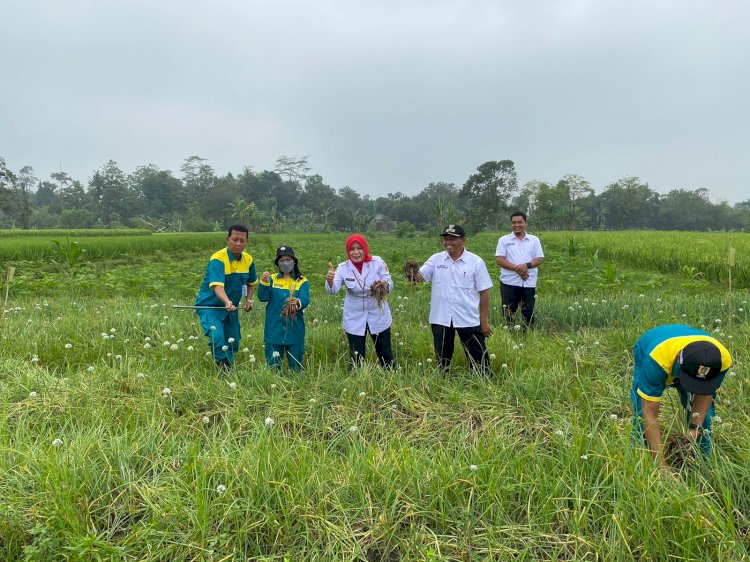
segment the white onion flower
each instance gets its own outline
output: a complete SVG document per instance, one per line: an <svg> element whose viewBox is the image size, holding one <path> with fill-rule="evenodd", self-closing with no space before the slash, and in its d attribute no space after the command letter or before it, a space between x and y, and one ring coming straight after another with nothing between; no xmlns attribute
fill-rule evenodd
<svg viewBox="0 0 750 562"><path fill-rule="evenodd" d="M168 396L171 394L171 390L169 387L165 387L162 391L162 395L164 396Z"/></svg>
<svg viewBox="0 0 750 562"><path fill-rule="evenodd" d="M275 422L272 417L268 417L264 420L264 424L267 426L272 426Z"/></svg>

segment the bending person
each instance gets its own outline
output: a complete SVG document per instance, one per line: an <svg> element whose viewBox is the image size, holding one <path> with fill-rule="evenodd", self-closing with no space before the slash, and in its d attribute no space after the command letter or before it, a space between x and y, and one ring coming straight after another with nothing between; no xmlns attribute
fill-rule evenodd
<svg viewBox="0 0 750 562"><path fill-rule="evenodd" d="M677 388L685 415L687 434L707 454L711 448L711 419L714 414L714 396L731 364L731 357L728 350L707 332L684 325L663 325L646 332L636 343L634 349L634 378L630 396L634 410L633 428L635 436L643 440L655 459L665 462L661 454L662 434L658 419L663 393L667 387Z"/></svg>

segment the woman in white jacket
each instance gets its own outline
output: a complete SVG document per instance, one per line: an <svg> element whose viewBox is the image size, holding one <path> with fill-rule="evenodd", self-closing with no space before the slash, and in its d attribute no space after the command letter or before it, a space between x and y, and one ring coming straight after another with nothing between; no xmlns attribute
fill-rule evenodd
<svg viewBox="0 0 750 562"><path fill-rule="evenodd" d="M325 288L330 295L337 294L343 285L347 288L343 311L343 326L348 338L352 364L357 366L365 359L366 335L368 331L373 340L377 356L384 367L392 368L394 364L391 342L391 332L392 316L386 300L378 301L371 293L373 285L383 293L393 291L393 282L385 262L379 256L370 256L366 239L361 234L352 234L346 241L347 260L339 264L335 271L332 266L327 273Z"/></svg>

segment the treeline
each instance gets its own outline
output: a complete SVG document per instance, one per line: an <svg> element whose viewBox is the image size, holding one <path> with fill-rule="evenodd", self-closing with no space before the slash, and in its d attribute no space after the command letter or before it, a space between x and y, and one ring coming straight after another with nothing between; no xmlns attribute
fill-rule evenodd
<svg viewBox="0 0 750 562"><path fill-rule="evenodd" d="M274 170L255 171L247 166L240 174L219 176L203 158L193 156L185 160L178 175L149 164L127 174L112 160L97 170L84 183L63 171L54 173L47 179L37 178L29 165L13 172L0 156L0 228L147 228L154 231L204 231L222 229L230 222L245 222L255 232L313 232L391 229L404 236L416 230L437 229L450 222L461 222L471 232L508 229L510 209L526 210L533 230L659 229L664 230L750 230L750 199L734 205L710 202L708 189L676 189L661 195L637 177L625 177L605 186L598 195L587 180L571 173L554 182L533 181L518 187L514 162L508 160L483 162L461 187L447 182L432 182L413 197L397 191L374 199L350 187L332 188L319 174L311 174L307 157L279 157Z"/></svg>

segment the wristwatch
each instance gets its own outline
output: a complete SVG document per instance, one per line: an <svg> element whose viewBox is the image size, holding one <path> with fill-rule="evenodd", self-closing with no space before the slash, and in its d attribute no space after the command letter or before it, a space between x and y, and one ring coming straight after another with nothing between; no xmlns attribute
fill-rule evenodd
<svg viewBox="0 0 750 562"><path fill-rule="evenodd" d="M524 265L526 265L528 269L530 269L534 267L532 263L533 262L528 262Z"/></svg>

